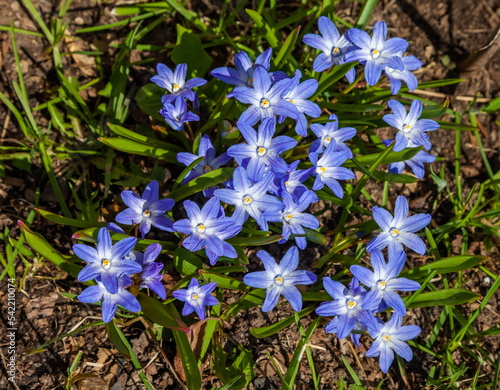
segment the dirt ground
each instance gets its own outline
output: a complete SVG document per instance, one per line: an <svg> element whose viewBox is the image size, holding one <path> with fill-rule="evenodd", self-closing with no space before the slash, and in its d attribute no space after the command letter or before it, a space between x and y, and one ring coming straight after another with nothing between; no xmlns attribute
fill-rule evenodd
<svg viewBox="0 0 500 390"><path fill-rule="evenodd" d="M99 320L100 308L65 299L60 292L81 293L82 285L45 262L34 258L22 290L17 296L19 330L18 351L18 388L31 390L64 388L69 368L79 350L83 352L79 369L82 374L73 389L133 389L142 387L133 366L108 342L104 327L91 328L52 344L40 353L29 355L29 351L78 327L87 316ZM472 52L485 46L500 24L500 2L496 0L380 0L372 21L386 20L391 36L403 37L411 42L409 52L425 62L417 77L422 81L459 77L468 78L464 84L424 92L424 96L439 103L448 97L452 108L462 112L477 94L479 103L500 95L500 55L490 59L473 73L465 73L460 67ZM292 314L289 305L284 305L265 315L257 307L232 319L225 329L226 335L251 351L256 362L256 378L249 389L278 389L281 380L266 354L271 353L281 369L286 369L295 349L298 331L294 325L269 338L257 339L250 335L249 328L269 325ZM41 208L58 211L42 166L33 164L31 176L7 161L5 178L0 178L0 229L9 228L11 236L18 237L17 220L26 218L33 205L35 188L42 188ZM341 358L341 353L355 369L367 388L375 387L383 377L375 360L361 358L367 344L362 343L362 350L353 350L351 343L324 332L322 324L311 339L316 367L322 378L322 388L331 390L340 379L350 377ZM138 322L125 329L142 363L151 362L145 371L156 389L180 389L174 373L180 367L174 345L164 343L162 352L146 337L143 325ZM17 39L26 84L33 106L45 102L57 78L42 39L18 33ZM112 22L117 18L111 13L112 3L87 0L74 0L67 17L70 34L79 28ZM424 389L428 372L437 365L431 356L414 349L415 357L406 367L407 377L403 380L394 368L386 375L388 389ZM463 141L462 174L467 194L474 184L485 180L487 175L475 138L464 131ZM410 196L412 211L427 212L438 196L436 186L428 177L414 185L392 187L391 196L398 193ZM80 50L88 50L91 43L106 53L103 66L108 71L116 50L108 45L120 41L129 32L129 26L110 31L84 35ZM0 91L13 96L11 80L17 78L9 33L0 32ZM433 166L437 173L443 165L449 178L453 178L454 132L441 130L432 133L433 153L445 159ZM500 132L493 116L479 115L483 142L494 171L499 169ZM29 30L37 30L20 1L0 0L0 25L11 25ZM62 253L69 253L72 244L71 231L37 218L31 228L41 233ZM480 231L470 231L468 253L490 256L489 268L498 275L500 267L498 248L488 254ZM69 70L81 84L96 76L95 64L80 57L68 56L65 60ZM422 326L421 340L425 341L439 315L439 310L418 309L413 311L408 323ZM21 136L14 117L4 106L0 106L1 143L8 144ZM500 320L498 294L476 321L478 331L487 329ZM148 36L148 43L161 45L167 41L175 42L174 20L170 17L154 36ZM467 287L483 296L491 283L481 271L467 273ZM347 1L334 5L339 16L352 23L359 12L359 3ZM311 372L304 357L297 379L296 389L312 389ZM152 65L133 67L131 77L140 86L155 73ZM450 202L443 198L433 216L436 225L442 225L449 220ZM215 16L219 9L209 1L194 1L192 8L201 14ZM59 1L41 0L34 2L46 18L56 11ZM481 347L498 357L500 337L491 337L480 341ZM218 378L209 375L209 361L204 372L205 388L219 385ZM224 49L215 47L213 51L214 67L223 65ZM293 2L278 2L278 14L286 15L293 11ZM453 236L453 254L459 254L463 236L459 232ZM98 105L99 98L91 87L82 97ZM375 200L381 197L381 187L372 183L368 188ZM476 302L459 308L465 317L479 306ZM327 248L311 245L311 257L323 254ZM0 388L6 381L5 360L0 367ZM0 307L3 314L7 288L1 287ZM414 256L409 259L409 265L421 265L426 259ZM436 344L441 346L449 337L445 330ZM134 53L135 61L147 57L149 53ZM487 377L493 375L486 365L481 372ZM18 272L21 276L26 266L19 262ZM47 125L48 119L39 114L39 122ZM453 355L456 362L462 362L465 356ZM159 63L165 54L153 54ZM234 295L226 293L228 301L235 299ZM333 210L330 217L335 219L337 211ZM305 317L304 325L312 319ZM8 325L0 322L0 329ZM269 251L278 250L275 245Z"/></svg>

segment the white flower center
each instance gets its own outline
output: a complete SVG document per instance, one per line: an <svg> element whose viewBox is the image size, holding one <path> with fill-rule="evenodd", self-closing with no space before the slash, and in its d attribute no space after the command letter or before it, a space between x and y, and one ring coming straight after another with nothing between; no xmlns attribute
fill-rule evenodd
<svg viewBox="0 0 500 390"><path fill-rule="evenodd" d="M142 213L142 216L147 218L150 217L151 213L147 208L146 211L145 209Z"/></svg>
<svg viewBox="0 0 500 390"><path fill-rule="evenodd" d="M195 300L199 299L199 295L196 293L192 293L191 295L191 299L194 300Z"/></svg>
<svg viewBox="0 0 500 390"><path fill-rule="evenodd" d="M337 47L334 47L332 50L331 55L335 57L340 55L341 54L341 50Z"/></svg>
<svg viewBox="0 0 500 390"><path fill-rule="evenodd" d="M201 234L204 234L206 230L206 226L204 224L200 223L196 226L196 231Z"/></svg>
<svg viewBox="0 0 500 390"><path fill-rule="evenodd" d="M393 237L397 237L400 233L400 231L398 229L393 227L389 230L389 234Z"/></svg>
<svg viewBox="0 0 500 390"><path fill-rule="evenodd" d="M324 138L324 144L326 145L330 144L331 140L332 142L332 137L328 137L330 136Z"/></svg>
<svg viewBox="0 0 500 390"><path fill-rule="evenodd" d="M263 108L268 108L270 106L270 102L266 98L262 98L260 102L260 107Z"/></svg>
<svg viewBox="0 0 500 390"><path fill-rule="evenodd" d="M242 199L243 204L247 205L253 202L253 200L251 196L249 195L244 195Z"/></svg>
<svg viewBox="0 0 500 390"><path fill-rule="evenodd" d="M257 156L261 157L265 155L266 155L267 151L267 149L266 148L262 146L258 146L256 150Z"/></svg>
<svg viewBox="0 0 500 390"><path fill-rule="evenodd" d="M287 222L289 222L293 217L292 213L286 213L283 215L283 219Z"/></svg>
<svg viewBox="0 0 500 390"><path fill-rule="evenodd" d="M385 290L386 288L386 286L387 282L385 281L378 281L376 284L377 288L380 290Z"/></svg>
<svg viewBox="0 0 500 390"><path fill-rule="evenodd" d="M412 126L408 124L404 124L402 128L402 132L404 133L408 133L411 132L412 128Z"/></svg>
<svg viewBox="0 0 500 390"><path fill-rule="evenodd" d="M326 172L327 168L319 166L316 169L316 173L320 175L321 175Z"/></svg>
<svg viewBox="0 0 500 390"><path fill-rule="evenodd" d="M347 299L346 301L346 305L347 309L353 310L351 309L353 309L357 306L357 302L355 300L351 299Z"/></svg>
<svg viewBox="0 0 500 390"><path fill-rule="evenodd" d="M173 84L172 88L172 92L175 93L177 93L180 89L179 85L177 84Z"/></svg>
<svg viewBox="0 0 500 390"><path fill-rule="evenodd" d="M378 59L380 57L381 53L378 49L374 49L370 51L372 52L370 53L372 58L374 59Z"/></svg>
<svg viewBox="0 0 500 390"><path fill-rule="evenodd" d="M284 278L280 275L276 275L273 280L275 284L279 286L283 285L284 282Z"/></svg>
<svg viewBox="0 0 500 390"><path fill-rule="evenodd" d="M102 259L102 263L101 261L102 267L106 270L108 270L111 266L111 261L108 259Z"/></svg>
<svg viewBox="0 0 500 390"><path fill-rule="evenodd" d="M382 334L381 337L382 341L387 342L389 342L391 340L391 336L388 334Z"/></svg>
<svg viewBox="0 0 500 390"><path fill-rule="evenodd" d="M390 67L386 67L386 72L388 73L392 73L396 70L395 69Z"/></svg>

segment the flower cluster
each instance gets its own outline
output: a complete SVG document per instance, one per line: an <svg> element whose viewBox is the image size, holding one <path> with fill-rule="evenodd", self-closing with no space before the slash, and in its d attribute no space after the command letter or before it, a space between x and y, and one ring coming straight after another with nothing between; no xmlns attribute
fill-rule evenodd
<svg viewBox="0 0 500 390"><path fill-rule="evenodd" d="M379 80L383 71L390 80L392 94L396 95L401 87L401 80L406 83L411 92L418 87L418 82L412 71L419 69L423 65L415 56L404 56L409 44L403 38L393 38L387 39L387 25L382 20L376 23L371 37L364 31L354 28L347 30L345 34L341 36L333 22L329 19L323 16L318 19L318 25L321 35L307 34L303 37L303 42L314 48L323 51L316 58L313 64L313 69L318 72L323 71L333 66L356 61L365 66L365 80L370 85L375 85ZM355 71L352 67L346 74L348 81L352 83L355 77Z"/></svg>
<svg viewBox="0 0 500 390"><path fill-rule="evenodd" d="M267 290L262 309L266 312L275 308L282 295L296 312L302 310L302 296L296 285L310 285L317 282L316 274L298 269L300 250L306 249L308 240L320 226L318 218L307 210L322 197L338 199L345 196L342 182L355 179L355 173L344 166L350 159L356 164L349 142L358 134L354 127L341 127L336 114L321 117L322 111L314 97L319 86L316 78L303 79L303 72L296 68L291 74L271 70L272 50L268 49L257 57L254 64L244 51L234 56L234 67L220 67L210 72L214 77L234 87L227 96L247 105L235 122L242 142L231 144L225 151L217 150L208 134L201 135L198 150L177 153L177 162L190 167L178 185L182 186L197 178L208 183L193 200L184 200L178 211L186 216L175 221L165 214L176 205L173 199L159 197L159 182L151 181L140 196L133 191L123 191L121 197L127 208L117 214L116 221L145 238L153 227L177 235L186 249L208 259L210 266L235 259L241 254L231 243L238 234L256 230L282 232L276 240L280 245L293 238L296 245L289 248L279 263L264 249L256 252L265 270L245 274L243 281L248 286ZM322 302L316 311L317 315L334 317L324 329L342 339L349 335L359 347L361 334L367 331L374 341L366 356L380 356L381 370L387 372L396 353L409 361L413 354L405 342L421 333L417 326L401 326L407 307L398 292L419 290L419 283L400 276L406 260L405 246L422 255L426 250L424 242L414 233L430 223L430 214L410 215L407 199L400 195L396 201L394 217L385 209L375 206L372 210L373 218L383 231L366 246L371 258L371 270L355 264L349 269L353 276L348 286L328 277L323 278L324 288L334 301ZM108 229L102 228L97 236L97 248L79 244L73 246L75 254L89 264L80 272L79 281L95 280L97 284L86 289L78 298L83 302L102 302L104 322L109 322L115 315L118 305L136 313L141 309L138 300L126 288L131 285L152 290L163 300L168 296L162 282L163 263L155 262L162 250L161 244L153 243L142 252L134 250L136 237L126 237L113 244ZM414 56L404 56L408 43L400 38L387 38L387 25L377 21L371 35L354 27L341 36L331 19L320 17L318 21L320 34L305 34L303 42L322 52L314 59L313 69L318 72L355 61L363 65L366 84L376 85L384 72L390 80L392 93L397 94L404 80L411 91L419 85L412 72L422 65ZM186 122L201 119L188 109L188 101L196 112L199 107L198 95L193 89L207 82L199 77L186 80L187 64L177 65L174 71L158 63L157 74L150 80L169 92L162 97L163 108L159 112L172 129L181 130ZM421 146L428 150L431 146L427 132L439 128L437 122L421 118L422 104L417 99L412 102L408 114L402 103L390 99L389 106L394 112L383 117L384 121L398 130L393 147L394 152ZM217 286L214 282L202 285L193 277L187 289L172 291L172 296L184 302L183 316L195 312L202 321L206 318L205 307L220 303L211 294ZM391 164L388 170L400 174L407 164L419 179L424 175L423 162L432 162L434 157L420 150L412 159ZM233 172L232 177L224 183L210 181L218 168ZM395 312L385 324L378 314L390 308ZM344 73L348 81L354 83L356 70L352 67ZM296 154L297 148L308 155L309 161L301 161ZM111 223L109 229L125 235L121 227ZM286 133L287 125L292 125L293 131ZM318 118L311 125L308 118ZM387 248L387 262L382 251Z"/></svg>
<svg viewBox="0 0 500 390"><path fill-rule="evenodd" d="M321 316L336 316L325 328L326 332L336 333L340 339L350 334L354 342L359 346L360 332L367 330L374 341L366 356L380 356L380 364L382 372L387 372L394 358L394 352L409 361L413 354L405 342L415 337L420 333L420 328L414 325L402 326L402 320L407 311L403 300L396 291L415 291L421 287L417 282L399 276L406 260L403 244L420 254L424 254L426 250L425 244L414 232L423 228L430 222L431 216L427 214L419 214L409 217L408 202L404 196L399 196L396 201L394 218L386 209L375 206L372 210L374 219L383 231L367 245L367 249L371 255L372 271L359 265L350 266L350 271L354 276L348 288L339 282L325 277L323 281L325 288L334 301L322 303L316 311ZM395 312L389 321L385 324L376 314L384 311L391 307ZM386 263L382 250L388 246L388 260ZM358 284L363 283L369 291Z"/></svg>
<svg viewBox="0 0 500 390"><path fill-rule="evenodd" d="M157 71L158 75L152 77L150 80L160 87L165 89L169 92L162 97L162 101L163 107L160 111L160 113L170 127L177 131L182 130L184 123L191 121L199 121L199 116L192 112L188 111L186 100L192 102L195 110L199 110L199 102L197 93L191 89L204 85L207 81L201 78L193 78L186 81L187 64L183 63L176 66L173 72L170 68L160 62L157 66Z"/></svg>

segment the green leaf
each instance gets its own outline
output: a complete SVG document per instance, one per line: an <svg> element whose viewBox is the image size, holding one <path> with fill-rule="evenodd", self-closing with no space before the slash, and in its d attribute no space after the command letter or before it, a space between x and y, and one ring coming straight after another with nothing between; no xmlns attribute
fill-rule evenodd
<svg viewBox="0 0 500 390"><path fill-rule="evenodd" d="M303 228L306 233L306 238L307 240L320 245L326 245L327 241L326 237L322 234L314 230L307 228Z"/></svg>
<svg viewBox="0 0 500 390"><path fill-rule="evenodd" d="M134 154L141 155L173 163L177 165L181 165L176 158L177 153L170 150L166 150L161 148L123 138L105 137L99 137L98 140L104 144L121 151Z"/></svg>
<svg viewBox="0 0 500 390"><path fill-rule="evenodd" d="M337 111L354 112L364 113L367 112L380 111L386 108L385 106L378 104L346 104L338 103L322 102L318 104L321 106L319 107L326 108ZM328 121L331 122L333 121Z"/></svg>
<svg viewBox="0 0 500 390"><path fill-rule="evenodd" d="M265 38L273 49L278 47L279 43L278 39L271 28L264 19L263 16L256 11L248 9L245 9L246 12L260 29L264 34Z"/></svg>
<svg viewBox="0 0 500 390"><path fill-rule="evenodd" d="M410 159L416 155L422 148L408 148L402 151L397 152L391 151L381 164L385 164L402 161L406 161ZM372 154L356 157L358 163L362 165L368 166L373 164L380 157L382 153L376 153ZM357 167L351 160L347 160L343 166L348 167Z"/></svg>
<svg viewBox="0 0 500 390"><path fill-rule="evenodd" d="M380 171L376 171L371 174L376 177L378 180L385 181L392 183L413 183L418 181L418 178L409 175L403 174L388 173L386 172Z"/></svg>
<svg viewBox="0 0 500 390"><path fill-rule="evenodd" d="M174 339L178 350L178 354L181 360L183 366L186 379L187 383L188 390L200 390L202 386L200 371L198 367L197 362L187 336L186 333L177 330L173 330Z"/></svg>
<svg viewBox="0 0 500 390"><path fill-rule="evenodd" d="M241 237L234 237L230 239L225 240L232 245L257 246L262 246L270 244L280 240L284 237L280 235L273 235L269 236L263 236Z"/></svg>
<svg viewBox="0 0 500 390"><path fill-rule="evenodd" d="M154 147L165 149L176 153L185 151L184 149L176 145L162 141L152 138L147 137L143 135L130 130L118 125L108 123L107 125L112 132L117 135L121 137L125 138L145 144Z"/></svg>
<svg viewBox="0 0 500 390"><path fill-rule="evenodd" d="M457 288L450 288L452 289L447 289L421 293L414 299L411 302L408 306L410 308L439 306L452 306L470 302L482 298L478 295L468 290Z"/></svg>
<svg viewBox="0 0 500 390"><path fill-rule="evenodd" d="M185 28L179 24L177 24L177 40L176 45L172 53L172 60L178 65L182 63L186 63L188 67L188 76L204 77L213 60L205 51L202 46L201 41L197 35L193 34L191 30Z"/></svg>
<svg viewBox="0 0 500 390"><path fill-rule="evenodd" d="M254 337L258 338L262 338L271 336L275 334L284 329L290 325L295 322L295 313L287 318L269 326L257 328L250 328L250 332ZM309 306L296 314L301 318L309 314L315 310L315 306Z"/></svg>
<svg viewBox="0 0 500 390"><path fill-rule="evenodd" d="M356 62L352 62L344 64L338 66L334 66L332 70L328 73L323 72L323 73L319 81L319 85L317 90L315 94L310 98L312 100L324 91L343 77L349 70L355 66Z"/></svg>
<svg viewBox="0 0 500 390"><path fill-rule="evenodd" d="M101 222L87 221L70 218L64 217L39 208L34 209L43 217L52 222L62 225L72 226L80 228L99 227L103 227L107 226L107 222Z"/></svg>
<svg viewBox="0 0 500 390"><path fill-rule="evenodd" d="M184 275L188 275L192 274L205 267L203 261L197 256L191 252L179 246L174 252L174 265L180 274Z"/></svg>
<svg viewBox="0 0 500 390"><path fill-rule="evenodd" d="M129 349L122 339L120 335L121 332L114 321L112 321L105 324L108 332L108 338L121 354L125 356L130 359L131 357Z"/></svg>
<svg viewBox="0 0 500 390"><path fill-rule="evenodd" d="M143 293L138 293L137 299L141 305L141 309L145 316L154 323L158 324L167 328L189 333L190 331L189 327L180 319L172 304L170 303L166 305L161 303L158 299L150 297Z"/></svg>
<svg viewBox="0 0 500 390"><path fill-rule="evenodd" d="M470 269L484 261L488 260L488 258L484 256L478 256L465 255L461 256L455 256L446 258L405 271L400 275L410 279L415 280L425 279L432 271L436 271L437 274L441 274L462 271L468 269Z"/></svg>
<svg viewBox="0 0 500 390"><path fill-rule="evenodd" d="M216 282L218 287L229 289L242 291L247 292L253 290L245 284L235 279L228 276L223 275L208 271L209 270L200 270L199 273L203 280L208 283L212 282Z"/></svg>
<svg viewBox="0 0 500 390"><path fill-rule="evenodd" d="M311 324L304 335L301 338L300 342L299 342L289 365L285 378L281 387L281 390L289 390L294 388L295 379L299 369L301 360L304 353L311 337L318 325L321 317L317 317Z"/></svg>
<svg viewBox="0 0 500 390"><path fill-rule="evenodd" d="M30 230L22 221L18 221L19 227L26 241L31 248L60 268L72 276L76 279L79 273L82 268L70 262L58 252L42 237Z"/></svg>
<svg viewBox="0 0 500 390"><path fill-rule="evenodd" d="M114 320L106 324L108 332L108 336L110 340L117 348L120 352L132 360L132 363L147 390L154 390L147 378L142 366L137 357L131 345L123 333L118 327Z"/></svg>
<svg viewBox="0 0 500 390"><path fill-rule="evenodd" d="M492 113L496 112L500 110L500 97L497 97L489 102L486 106L481 109L482 112Z"/></svg>
<svg viewBox="0 0 500 390"><path fill-rule="evenodd" d="M300 32L301 26L296 27L288 36L280 50L275 58L274 63L276 67L280 67L281 64L286 62L287 58L289 57L291 53L294 49Z"/></svg>
<svg viewBox="0 0 500 390"><path fill-rule="evenodd" d="M144 111L148 115L158 120L163 120L159 112L163 106L161 101L161 97L165 94L165 90L153 83L149 83L142 86L137 92L135 99L140 109Z"/></svg>
<svg viewBox="0 0 500 390"><path fill-rule="evenodd" d="M169 197L173 199L177 202L180 200L214 186L230 179L233 175L234 168L221 168L210 171L186 183L170 193Z"/></svg>

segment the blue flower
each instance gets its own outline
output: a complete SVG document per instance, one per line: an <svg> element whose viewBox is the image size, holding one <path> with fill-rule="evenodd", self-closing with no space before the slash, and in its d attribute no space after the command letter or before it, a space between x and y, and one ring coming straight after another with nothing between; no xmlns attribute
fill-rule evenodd
<svg viewBox="0 0 500 390"><path fill-rule="evenodd" d="M418 179L422 179L425 174L425 170L424 163L431 163L435 161L436 157L422 150L413 157L405 161L391 163L389 166L389 172L392 173L401 174L404 170L406 165L410 168ZM418 147L418 145L413 145L411 140L406 147ZM383 142L387 147L392 141L390 140L384 140Z"/></svg>
<svg viewBox="0 0 500 390"><path fill-rule="evenodd" d="M366 80L369 85L374 85L379 81L382 71L387 67L399 70L404 70L404 66L400 56L405 52L408 46L408 42L401 38L391 38L386 41L387 33L387 26L385 22L380 21L375 24L372 37L371 37L364 31L354 28L349 29L346 33L347 39L357 48L345 54L344 60L347 62L359 60L361 63L365 63L365 76Z"/></svg>
<svg viewBox="0 0 500 390"><path fill-rule="evenodd" d="M142 288L149 288L161 297L159 298L166 299L166 291L161 281L163 277L160 273L164 266L162 263L154 262L161 252L162 248L159 242L148 246L145 250L144 254L132 250L136 262L140 264L143 268L140 277L141 281L140 286Z"/></svg>
<svg viewBox="0 0 500 390"><path fill-rule="evenodd" d="M394 359L394 352L408 361L412 360L413 353L406 341L413 339L419 335L421 331L420 327L413 325L402 326L402 317L395 313L387 323L377 323L375 327L368 330L374 341L370 348L365 354L365 356L372 357L380 356L379 362L382 372L387 372Z"/></svg>
<svg viewBox="0 0 500 390"><path fill-rule="evenodd" d="M292 80L287 78L279 81L273 85L268 71L262 67L256 67L254 73L253 88L247 87L236 87L227 97L234 97L239 101L246 104L250 104L250 106L240 117L239 121L248 123L251 127L261 119L270 118L279 115L296 119L298 115L297 108L291 103L282 98L284 91L289 88Z"/></svg>
<svg viewBox="0 0 500 390"><path fill-rule="evenodd" d="M299 79L303 76L300 70L296 70L295 75L292 79L292 82L287 90L283 93L283 99L295 105L299 114L297 116L297 122L295 130L300 136L306 136L308 124L307 120L304 114L306 114L311 117L316 118L321 115L321 109L317 104L307 99L314 94L318 87L318 81L314 79L309 79L301 83ZM280 123L284 122L285 117L281 115L278 121Z"/></svg>
<svg viewBox="0 0 500 390"><path fill-rule="evenodd" d="M335 151L336 143L330 143L324 152L324 153L318 160L318 154L312 152L309 157L315 168L316 178L312 188L315 191L320 190L326 184L338 198L343 198L343 190L337 180L345 180L354 179L355 177L354 173L348 169L340 166L349 158L349 152L344 150L340 151Z"/></svg>
<svg viewBox="0 0 500 390"><path fill-rule="evenodd" d="M394 151L400 151L408 147L409 142L415 146L424 146L425 149L429 150L432 146L426 131L431 131L439 129L439 125L436 121L429 119L419 119L421 115L423 106L419 100L413 100L408 113L402 103L395 100L389 100L388 105L393 110L393 114L384 115L383 120L391 126L395 127L399 131L396 135Z"/></svg>
<svg viewBox="0 0 500 390"><path fill-rule="evenodd" d="M314 169L312 168L301 170L297 170L298 165L301 161L297 160L290 164L284 177L279 179L279 186L277 192L277 196L283 197L283 193L287 192L293 195L296 200L306 191L310 191L303 183L306 179L310 177Z"/></svg>
<svg viewBox="0 0 500 390"><path fill-rule="evenodd" d="M334 151L339 151L344 150L349 152L349 158L353 157L352 151L344 142L354 137L357 132L355 128L349 127L338 128L339 124L338 118L334 113L328 117L329 121L324 125L315 123L310 126L311 129L318 138L317 140L313 141L310 148L310 152L319 154L323 153L330 143L334 141L335 145Z"/></svg>
<svg viewBox="0 0 500 390"><path fill-rule="evenodd" d="M292 234L301 235L295 237L295 241L300 250L306 249L307 244L304 227L311 229L319 229L319 222L317 218L311 214L302 212L309 207L311 203L319 201L316 195L313 191L306 191L296 203L290 193L286 192L283 193L283 200L285 207L283 210L269 211L264 212L263 217L265 219L269 222L282 222L282 234L283 238L277 242L280 244L286 242Z"/></svg>
<svg viewBox="0 0 500 390"><path fill-rule="evenodd" d="M262 230L268 230L268 226L266 220L261 216L264 210L268 211L279 210L284 207L283 203L276 197L266 194L273 178L273 174L270 172L266 173L259 181L252 183L248 177L247 173L243 167L239 167L234 170L232 185L234 189L218 189L213 193L219 199L229 204L235 205L235 209L232 217L237 224L242 224L247 220L249 215L253 217Z"/></svg>
<svg viewBox="0 0 500 390"><path fill-rule="evenodd" d="M389 257L391 257L398 252L403 250L403 245L422 255L426 253L426 246L422 239L413 233L428 225L432 218L430 214L418 214L408 217L409 211L408 200L403 196L398 196L395 203L395 208L394 217L386 210L375 205L372 209L372 214L375 221L382 230L380 234L369 242L366 249L370 252L388 247Z"/></svg>
<svg viewBox="0 0 500 390"><path fill-rule="evenodd" d="M205 306L213 306L219 303L217 299L210 294L216 287L216 282L209 283L201 286L196 278L193 278L190 282L188 289L183 289L172 292L172 295L179 300L185 302L182 312L182 315L186 316L195 311L199 317L201 321L204 321L206 317Z"/></svg>
<svg viewBox="0 0 500 390"><path fill-rule="evenodd" d="M345 55L352 46L350 42L345 37L340 35L334 23L328 18L323 16L318 19L318 27L322 36L315 34L306 34L303 39L303 42L310 46L322 51L322 53L317 56L313 64L314 71L319 72L323 71L329 68L333 65L340 65L346 62L344 58ZM347 72L346 77L351 84L354 80L355 76L355 69L351 69Z"/></svg>
<svg viewBox="0 0 500 390"><path fill-rule="evenodd" d="M340 339L344 338L354 330L366 329L366 325L376 322L373 313L365 308L365 300L366 292L364 288L360 287L356 278L353 278L348 289L343 284L328 277L324 277L323 282L325 289L335 301L322 302L315 312L321 316L336 316L337 320L331 322L326 326L325 331L331 333L336 333ZM355 338L355 340L359 342L359 338Z"/></svg>
<svg viewBox="0 0 500 390"><path fill-rule="evenodd" d="M219 168L231 160L231 156L226 153L222 153L219 157L215 157L216 151L211 141L209 136L205 134L200 141L197 155L191 153L183 152L178 153L176 157L179 162L187 166L193 163L197 159L201 157L205 158L197 164L184 178L181 184L183 184L211 171ZM205 197L212 197L215 186L202 191Z"/></svg>
<svg viewBox="0 0 500 390"><path fill-rule="evenodd" d="M152 181L145 188L142 198L131 191L123 191L121 195L123 202L129 207L116 216L116 221L125 225L139 224L139 230L142 235L142 239L149 232L152 225L162 230L172 232L172 226L173 222L167 217L164 214L174 206L174 200L168 198L159 200L159 186L157 181Z"/></svg>
<svg viewBox="0 0 500 390"><path fill-rule="evenodd" d="M183 242L184 247L193 252L204 248L210 261L211 266L215 264L219 257L224 256L230 258L236 258L237 254L234 248L228 243L223 241L238 234L241 230L242 226L238 224L232 218L224 216L224 211L218 198L213 197L201 209L193 202L187 199L184 203L184 207L188 215L188 219L183 219L175 222L173 226L175 230L190 235Z"/></svg>
<svg viewBox="0 0 500 390"><path fill-rule="evenodd" d="M372 289L366 294L364 308L371 310L376 310L381 302L386 304L391 307L402 316L406 315L406 308L402 299L395 291L414 291L420 288L419 283L403 277L397 277L404 266L406 259L406 252L400 251L389 257L388 263L385 262L382 252L374 250L371 254L371 263L374 271L373 272L359 265L354 265L349 268L351 272L361 283Z"/></svg>
<svg viewBox="0 0 500 390"><path fill-rule="evenodd" d="M414 56L409 55L401 58L403 65L403 69L399 70L386 66L384 70L390 81L391 87L391 92L394 96L398 93L401 87L401 81L404 81L407 85L409 90L411 91L415 90L418 86L418 81L416 76L411 72L418 69L422 66L422 62Z"/></svg>
<svg viewBox="0 0 500 390"><path fill-rule="evenodd" d="M168 125L173 129L177 131L181 131L184 123L191 121L199 121L200 119L198 115L191 112L187 110L187 105L183 97L178 97L173 104L162 100L164 105L162 109L159 112L162 116Z"/></svg>
<svg viewBox="0 0 500 390"><path fill-rule="evenodd" d="M123 288L131 284L131 279L127 276L122 276L117 279L117 289L114 294L108 290L108 289L98 276L97 280L97 285L87 287L77 298L79 301L86 303L96 303L102 301L102 316L105 323L109 322L114 318L119 305L132 312L137 312L141 310L141 307L135 296Z"/></svg>
<svg viewBox="0 0 500 390"><path fill-rule="evenodd" d="M253 65L247 54L243 51L238 53L234 56L234 62L236 69L228 67L222 67L214 69L211 74L218 79L228 84L239 86L253 87L253 77L255 68L260 66L269 71L270 67L270 61L273 49L269 48L259 55L256 59ZM270 76L273 83L287 77L284 72L271 72Z"/></svg>
<svg viewBox="0 0 500 390"><path fill-rule="evenodd" d="M150 81L167 90L171 95L166 95L161 99L164 104L169 103L175 100L179 97L185 98L193 102L197 101L196 92L192 91L192 88L204 85L208 82L201 78L193 78L189 80L185 81L187 70L187 64L183 63L176 66L173 73L170 68L160 62L157 66L157 71L158 75L152 77Z"/></svg>
<svg viewBox="0 0 500 390"><path fill-rule="evenodd" d="M283 257L279 265L276 263L275 259L270 256L268 252L261 250L256 255L261 259L265 267L265 271L253 272L244 276L243 282L251 287L266 289L266 296L262 308L263 313L269 311L275 307L278 302L279 296L282 295L288 300L295 311L300 311L302 308L302 297L299 291L295 286L299 284L306 285L314 283L317 279L316 275L311 272L302 270L296 270L298 263L298 249L292 246Z"/></svg>
<svg viewBox="0 0 500 390"><path fill-rule="evenodd" d="M125 258L136 244L137 239L133 237L129 237L122 239L113 246L109 231L104 227L99 230L96 249L89 246L81 244L74 244L73 249L74 253L80 258L88 263L80 272L77 279L82 282L100 277L103 284L110 293L116 294L118 290L118 280L120 276L141 272L141 267L135 262Z"/></svg>
<svg viewBox="0 0 500 390"><path fill-rule="evenodd" d="M257 132L249 125L240 121L237 126L247 143L234 145L229 147L227 154L235 159L241 165L246 161L246 169L251 180L256 181L260 178L265 168L269 167L271 171L275 171L285 173L287 168L287 163L278 155L285 151L297 146L297 141L290 137L286 136L279 136L273 139L276 128L276 118L266 118L261 123Z"/></svg>

